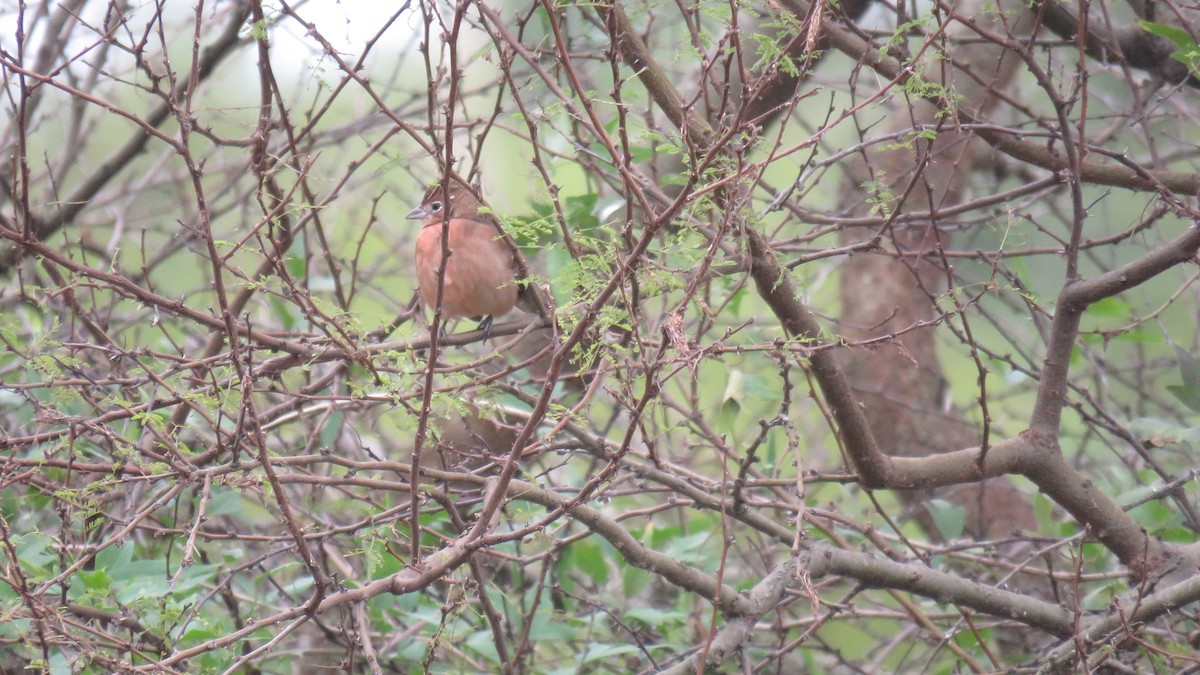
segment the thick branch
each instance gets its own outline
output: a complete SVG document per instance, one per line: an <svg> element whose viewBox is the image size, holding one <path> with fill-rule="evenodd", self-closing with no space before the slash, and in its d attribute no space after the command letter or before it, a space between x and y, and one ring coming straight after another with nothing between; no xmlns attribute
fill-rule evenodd
<svg viewBox="0 0 1200 675"><path fill-rule="evenodd" d="M1165 38L1154 35L1135 25L1124 27L1111 34L1094 21L1089 21L1087 31L1083 37L1084 48L1088 56L1102 63L1123 63L1134 69L1142 70L1173 84L1186 81L1190 87L1200 88L1200 81L1185 64L1171 57L1176 48ZM1042 24L1064 40L1075 41L1081 23L1079 19L1066 5L1055 2L1038 1L1035 6L1042 16Z"/></svg>
<svg viewBox="0 0 1200 675"><path fill-rule="evenodd" d="M1107 641L1110 636L1130 631L1134 627L1149 624L1164 615L1200 601L1200 576L1190 574L1184 581L1135 601L1132 609L1122 609L1118 603L1118 610L1091 625L1076 639L1068 641L1053 650L1046 659L1042 659L1043 666L1039 673L1062 672L1079 672L1072 668L1074 658L1078 656L1081 641L1085 644L1094 644Z"/></svg>
<svg viewBox="0 0 1200 675"><path fill-rule="evenodd" d="M666 72L656 61L633 27L621 4L615 2L610 4L598 3L597 8L611 32L613 42L619 50L625 62L633 68L655 102L675 126L690 135L694 143L705 147L713 129L702 118L683 107L682 99Z"/></svg>
<svg viewBox="0 0 1200 675"><path fill-rule="evenodd" d="M687 658L662 672L668 675L683 675L695 672L703 659L704 669L715 668L730 659L739 649L753 638L755 625L761 616L775 608L783 592L787 587L794 564L790 561L776 565L768 575L746 594L755 612L750 615L732 618L708 644L706 649L697 649Z"/></svg>
<svg viewBox="0 0 1200 675"><path fill-rule="evenodd" d="M851 578L872 587L902 590L933 599L940 603L972 608L996 616L1009 618L1063 637L1073 634L1073 617L1063 609L1053 604L916 565L899 563L865 554L846 551L824 544L815 544L807 554L807 570L813 578L834 574Z"/></svg>
<svg viewBox="0 0 1200 675"><path fill-rule="evenodd" d="M891 459L880 450L864 414L834 354L828 350L819 350L812 353L810 360L813 371L846 443L847 452L867 487L886 487L891 473ZM790 276L780 266L769 244L750 225L745 225L750 258L750 269L760 295L771 308L789 335L812 341L819 340L822 334L820 326L807 308L800 300Z"/></svg>

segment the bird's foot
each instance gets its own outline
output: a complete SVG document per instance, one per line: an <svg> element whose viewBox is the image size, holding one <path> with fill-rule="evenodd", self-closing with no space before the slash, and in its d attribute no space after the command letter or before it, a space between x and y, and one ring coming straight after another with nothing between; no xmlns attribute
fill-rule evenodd
<svg viewBox="0 0 1200 675"><path fill-rule="evenodd" d="M493 323L493 316L488 314L478 325L476 330L482 330L484 334L482 342L485 345L490 336Z"/></svg>

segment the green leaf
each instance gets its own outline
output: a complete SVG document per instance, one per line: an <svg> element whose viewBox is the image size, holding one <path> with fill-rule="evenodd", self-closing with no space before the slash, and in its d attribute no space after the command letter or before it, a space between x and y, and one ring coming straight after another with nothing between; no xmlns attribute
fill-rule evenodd
<svg viewBox="0 0 1200 675"><path fill-rule="evenodd" d="M626 566L623 571L622 588L625 597L635 597L641 594L648 586L651 579L651 575L648 571L630 566Z"/></svg>
<svg viewBox="0 0 1200 675"><path fill-rule="evenodd" d="M732 434L736 422L743 407L742 403L745 397L744 375L741 370L733 369L729 373L725 390L722 396L717 423L717 428L721 433Z"/></svg>
<svg viewBox="0 0 1200 675"><path fill-rule="evenodd" d="M530 640L537 642L541 641L549 642L569 640L576 637L578 628L569 621L563 615L547 611L541 611L534 616L529 633Z"/></svg>
<svg viewBox="0 0 1200 675"><path fill-rule="evenodd" d="M1131 313L1131 308L1129 304L1115 297L1107 297L1088 306L1088 313L1098 316L1118 318L1123 318L1128 317Z"/></svg>
<svg viewBox="0 0 1200 675"><path fill-rule="evenodd" d="M388 550L388 541L381 539L372 542L366 556L367 567L369 575L372 580L383 578L400 571L403 567L403 563L397 559L395 554Z"/></svg>
<svg viewBox="0 0 1200 675"><path fill-rule="evenodd" d="M600 644L592 643L588 648L583 661L585 663L622 654L630 653L638 651L638 647L633 645L625 644Z"/></svg>
<svg viewBox="0 0 1200 675"><path fill-rule="evenodd" d="M486 631L476 631L467 638L464 643L467 649L481 656L489 662L495 664L499 662L498 654L495 647L491 632Z"/></svg>
<svg viewBox="0 0 1200 675"><path fill-rule="evenodd" d="M598 586L606 583L609 577L609 568L598 544L591 541L585 540L576 543L569 547L559 563L565 566L569 565L587 574Z"/></svg>
<svg viewBox="0 0 1200 675"><path fill-rule="evenodd" d="M1190 427L1184 427L1174 422L1156 418L1142 418L1131 421L1130 429L1136 433L1143 443L1156 448L1177 444L1183 444L1188 447L1200 447L1200 426Z"/></svg>
<svg viewBox="0 0 1200 675"><path fill-rule="evenodd" d="M221 636L221 633L206 627L191 627L180 638L181 646L192 646Z"/></svg>
<svg viewBox="0 0 1200 675"><path fill-rule="evenodd" d="M953 641L961 647L969 649L974 649L979 647L982 639L985 643L994 631L991 628L975 628L977 629L960 631L954 634Z"/></svg>
<svg viewBox="0 0 1200 675"><path fill-rule="evenodd" d="M1200 360L1177 345L1175 347L1181 377L1183 385L1170 385L1165 388L1193 412L1200 412Z"/></svg>
<svg viewBox="0 0 1200 675"><path fill-rule="evenodd" d="M743 302L749 293L745 286L741 286L730 297L727 303L726 307L731 317L735 319L741 319L741 307Z"/></svg>
<svg viewBox="0 0 1200 675"><path fill-rule="evenodd" d="M678 611L666 611L648 607L636 607L622 612L622 618L628 621L635 621L649 628L657 628L666 624L681 624L687 621L687 613Z"/></svg>
<svg viewBox="0 0 1200 675"><path fill-rule="evenodd" d="M278 319L286 331L290 331L294 329L296 325L296 321L292 314L291 306L286 303L279 297L273 294L268 294L268 303L272 310L276 319Z"/></svg>
<svg viewBox="0 0 1200 675"><path fill-rule="evenodd" d="M713 531L701 531L693 534L672 539L663 552L670 557L681 562L690 563L701 563L704 559L704 548L713 536Z"/></svg>
<svg viewBox="0 0 1200 675"><path fill-rule="evenodd" d="M1194 533L1190 529L1182 527L1169 527L1159 531L1158 536L1165 542L1183 545L1186 544L1192 544L1196 541Z"/></svg>
<svg viewBox="0 0 1200 675"><path fill-rule="evenodd" d="M214 488L206 510L207 517L223 516L237 514L243 512L245 499L240 491Z"/></svg>
<svg viewBox="0 0 1200 675"><path fill-rule="evenodd" d="M116 599L125 606L140 601L160 598L166 595L170 589L169 581L162 576L163 567L161 563L154 563L147 561L142 561L132 564L122 570L113 570L115 595Z"/></svg>
<svg viewBox="0 0 1200 675"><path fill-rule="evenodd" d="M51 568L57 559L54 551L52 539L47 535L38 532L34 532L23 536L19 539L16 546L17 558L24 568L24 572L30 580L40 580L44 575L49 577Z"/></svg>
<svg viewBox="0 0 1200 675"><path fill-rule="evenodd" d="M951 540L960 537L963 533L965 522L965 509L961 506L942 499L931 499L926 504L926 508L939 531L945 539Z"/></svg>
<svg viewBox="0 0 1200 675"><path fill-rule="evenodd" d="M75 672L67 655L61 652L56 652L51 657L48 672L52 675L70 675Z"/></svg>
<svg viewBox="0 0 1200 675"><path fill-rule="evenodd" d="M319 442L323 448L334 448L338 437L342 431L343 423L343 416L340 412L330 415L320 432Z"/></svg>
<svg viewBox="0 0 1200 675"><path fill-rule="evenodd" d="M83 582L85 587L91 591L95 591L106 592L111 586L112 579L106 570L101 568L93 571L84 571L79 573L79 577Z"/></svg>
<svg viewBox="0 0 1200 675"><path fill-rule="evenodd" d="M548 205L540 204L535 204L534 209L539 217L534 218L523 216L508 217L502 225L519 247L525 252L531 254L538 252L543 247L553 242L557 233L553 208Z"/></svg>
<svg viewBox="0 0 1200 675"><path fill-rule="evenodd" d="M268 24L266 20L261 20L253 23L251 29L251 34L254 40L259 41L263 41L267 39L268 35Z"/></svg>
<svg viewBox="0 0 1200 675"><path fill-rule="evenodd" d="M1194 412L1200 412L1200 388L1196 388L1177 385L1169 385L1165 388L1178 399L1187 407Z"/></svg>
<svg viewBox="0 0 1200 675"><path fill-rule="evenodd" d="M1144 344L1162 344L1163 338L1161 332L1140 327L1117 334L1113 339L1117 341Z"/></svg>
<svg viewBox="0 0 1200 675"><path fill-rule="evenodd" d="M1114 583L1102 585L1084 596L1080 603L1083 608L1090 611L1103 611L1109 608L1118 591L1118 585Z"/></svg>
<svg viewBox="0 0 1200 675"><path fill-rule="evenodd" d="M1196 43L1186 31L1178 27L1155 23L1144 20L1139 20L1138 23L1146 31L1167 39L1173 43L1178 49L1185 49L1196 46Z"/></svg>
<svg viewBox="0 0 1200 675"><path fill-rule="evenodd" d="M1175 346L1181 376L1184 386L1191 388L1195 388L1200 387L1200 359L1197 358L1178 346Z"/></svg>
<svg viewBox="0 0 1200 675"><path fill-rule="evenodd" d="M1175 26L1154 23L1139 19L1139 25L1145 30L1168 40L1174 44L1178 49L1169 56L1185 65L1194 72L1200 73L1200 47L1187 31Z"/></svg>
<svg viewBox="0 0 1200 675"><path fill-rule="evenodd" d="M105 548L96 555L96 567L117 571L123 569L132 561L134 547L130 545L119 544L111 546Z"/></svg>
<svg viewBox="0 0 1200 675"><path fill-rule="evenodd" d="M585 232L599 227L601 221L593 214L599 196L591 193L579 196L568 196L564 201L565 214L573 232Z"/></svg>
<svg viewBox="0 0 1200 675"><path fill-rule="evenodd" d="M288 273L295 279L304 279L307 274L307 259L303 237L297 237L289 249L285 262Z"/></svg>

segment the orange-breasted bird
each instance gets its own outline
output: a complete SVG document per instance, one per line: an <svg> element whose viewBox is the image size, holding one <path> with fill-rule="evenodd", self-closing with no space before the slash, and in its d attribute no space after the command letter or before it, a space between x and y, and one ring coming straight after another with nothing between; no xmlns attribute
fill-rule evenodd
<svg viewBox="0 0 1200 675"><path fill-rule="evenodd" d="M492 216L480 213L481 201L469 187L452 179L446 190L439 184L429 187L420 205L407 214L407 218L422 220L422 228L416 240L415 262L420 292L425 304L431 308L436 306L438 277L443 258L442 241L444 222L448 221L449 256L446 260L441 301L442 316L446 318L465 317L480 319L479 329L484 331L484 341L488 338L494 317L510 312L517 303L520 289L516 280L519 271L513 251L503 239L502 229Z"/></svg>

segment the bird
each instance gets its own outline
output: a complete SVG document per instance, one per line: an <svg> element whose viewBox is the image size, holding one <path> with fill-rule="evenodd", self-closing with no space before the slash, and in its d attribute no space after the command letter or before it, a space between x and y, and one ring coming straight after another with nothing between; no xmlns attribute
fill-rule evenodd
<svg viewBox="0 0 1200 675"><path fill-rule="evenodd" d="M472 189L454 178L444 187L441 183L430 186L419 205L407 214L407 218L422 221L415 248L415 263L420 295L427 306L436 308L438 278L443 262L442 231L448 231L449 255L445 260L441 301L442 316L446 318L466 317L481 321L477 329L484 331L484 342L489 338L494 317L508 313L517 305L521 289L518 283L519 269L512 247L504 240L499 224L488 214L480 213L481 202Z"/></svg>

